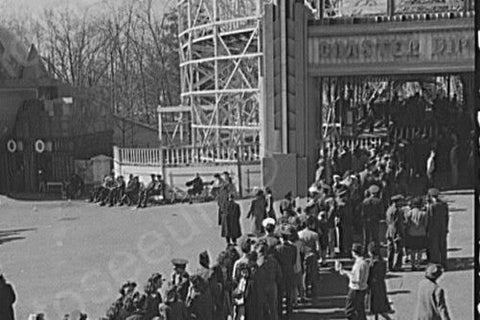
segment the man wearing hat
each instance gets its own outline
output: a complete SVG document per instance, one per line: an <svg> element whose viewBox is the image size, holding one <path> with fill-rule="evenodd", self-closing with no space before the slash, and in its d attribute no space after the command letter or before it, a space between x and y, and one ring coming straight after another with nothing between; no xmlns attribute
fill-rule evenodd
<svg viewBox="0 0 480 320"><path fill-rule="evenodd" d="M437 264L432 264L427 267L425 274L425 279L420 281L417 296L417 304L413 320L431 320L435 319L444 320L449 320L451 319L448 312L444 290L436 282L443 273L442 266Z"/></svg>
<svg viewBox="0 0 480 320"><path fill-rule="evenodd" d="M0 271L0 318L3 320L15 320L13 305L16 300L16 296L12 285L7 282L1 270Z"/></svg>
<svg viewBox="0 0 480 320"><path fill-rule="evenodd" d="M302 221L301 226L302 230L298 232L299 239L304 243L305 247L305 252L304 263L305 267L304 272L304 281L305 289L308 295L309 291L313 295L315 294L318 272L318 263L320 248L320 242L319 235L317 231L317 218L313 216L304 216L305 219ZM309 286L311 286L311 290L309 290Z"/></svg>
<svg viewBox="0 0 480 320"><path fill-rule="evenodd" d="M268 254L273 254L275 248L280 242L278 238L275 234L275 230L276 224L275 220L272 218L267 218L262 221L262 225L265 230L266 234L262 237L260 239L265 241L267 246L268 250L267 249Z"/></svg>
<svg viewBox="0 0 480 320"><path fill-rule="evenodd" d="M225 208L228 201L228 197L229 193L228 183L223 179L222 179L221 175L217 173L217 174L214 175L215 180L214 180L212 188L212 193L216 199L217 200L218 208L218 225L221 226L222 220L222 215L225 211L226 209Z"/></svg>
<svg viewBox="0 0 480 320"><path fill-rule="evenodd" d="M403 195L396 195L391 198L391 204L386 213L386 225L387 223L386 237L388 244L388 267L390 271L399 271L402 266L403 251L404 227L404 215L400 205L404 198Z"/></svg>
<svg viewBox="0 0 480 320"><path fill-rule="evenodd" d="M283 284L279 293L279 301L282 301L284 296L286 299L286 310L287 318L292 312L292 295L294 291L294 275L295 277L294 267L296 263L297 253L297 249L290 241L291 238L294 231L292 226L285 224L281 230L281 243L275 247L275 256L280 265L283 276ZM279 314L283 315L282 307L283 303L279 303Z"/></svg>
<svg viewBox="0 0 480 320"><path fill-rule="evenodd" d="M428 190L428 200L427 211L428 221L427 232L428 244L429 261L433 263L439 263L445 268L447 268L447 239L449 220L449 212L447 204L439 199L439 190L434 188Z"/></svg>
<svg viewBox="0 0 480 320"><path fill-rule="evenodd" d="M234 195L230 193L229 200L225 206L225 211L221 213L221 236L226 238L227 245L232 243L232 241L235 246L237 240L241 235L240 215L241 215L240 205L234 201Z"/></svg>
<svg viewBox="0 0 480 320"><path fill-rule="evenodd" d="M138 208L144 208L147 206L148 200L155 188L157 183L156 176L155 174L151 174L151 180L145 189L141 190L139 195Z"/></svg>
<svg viewBox="0 0 480 320"><path fill-rule="evenodd" d="M365 296L368 288L369 264L364 258L363 246L355 242L352 246L352 256L354 257L355 261L351 271L344 270L340 262L337 261L335 268L342 275L348 276L349 280L349 288L346 302L345 311L348 320L366 320L365 305Z"/></svg>
<svg viewBox="0 0 480 320"><path fill-rule="evenodd" d="M186 266L188 261L184 259L172 259L172 263L174 266L174 272L172 273L171 280L172 284L177 288L178 299L185 302L187 297L189 286L189 280L190 276L186 271Z"/></svg>
<svg viewBox="0 0 480 320"><path fill-rule="evenodd" d="M366 248L371 241L375 242L377 246L379 243L379 224L384 211L382 202L379 196L380 189L377 185L373 184L368 188L369 196L362 202L361 211L363 231L364 248Z"/></svg>
<svg viewBox="0 0 480 320"><path fill-rule="evenodd" d="M262 222L266 217L267 214L266 209L266 199L263 190L258 190L255 199L252 200L249 212L246 218L252 218L253 220L252 231L256 236L260 236L263 232Z"/></svg>
<svg viewBox="0 0 480 320"><path fill-rule="evenodd" d="M340 251L343 255L348 256L350 255L351 247L353 240L354 227L353 208L352 204L348 196L348 190L341 190L337 195L337 209L339 220L338 226L340 237Z"/></svg>

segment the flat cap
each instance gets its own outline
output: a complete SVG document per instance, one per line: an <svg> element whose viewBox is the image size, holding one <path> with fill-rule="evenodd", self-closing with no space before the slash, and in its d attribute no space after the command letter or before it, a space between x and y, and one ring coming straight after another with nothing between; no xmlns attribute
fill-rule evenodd
<svg viewBox="0 0 480 320"><path fill-rule="evenodd" d="M439 278L442 274L443 273L443 269L441 265L437 264L431 264L427 266L425 273L425 277L428 279L435 280Z"/></svg>
<svg viewBox="0 0 480 320"><path fill-rule="evenodd" d="M375 194L379 192L380 190L380 189L377 185L373 184L375 185L371 185L368 189L369 192L373 194Z"/></svg>
<svg viewBox="0 0 480 320"><path fill-rule="evenodd" d="M185 267L188 263L188 261L189 260L176 258L171 260L172 264L177 267Z"/></svg>
<svg viewBox="0 0 480 320"><path fill-rule="evenodd" d="M268 217L270 218L267 218L262 221L262 226L265 228L267 225L272 224L270 225L275 225L276 223L276 221L272 218Z"/></svg>
<svg viewBox="0 0 480 320"><path fill-rule="evenodd" d="M432 188L428 190L428 195L431 196L435 197L439 196L440 192L437 188Z"/></svg>
<svg viewBox="0 0 480 320"><path fill-rule="evenodd" d="M404 199L404 196L400 194L396 194L398 195L395 195L391 197L391 201L399 201Z"/></svg>

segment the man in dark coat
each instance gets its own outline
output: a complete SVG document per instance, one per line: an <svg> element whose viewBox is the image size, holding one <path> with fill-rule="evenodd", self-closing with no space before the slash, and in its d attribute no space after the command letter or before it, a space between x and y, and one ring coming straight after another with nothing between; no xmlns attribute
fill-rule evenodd
<svg viewBox="0 0 480 320"><path fill-rule="evenodd" d="M292 298L294 291L295 284L294 280L295 276L294 267L296 263L297 253L297 249L290 241L293 231L291 226L286 226L281 231L281 244L277 245L275 249L275 256L280 265L283 276L283 281L282 290L279 294L279 314L283 315L282 301L285 296L286 300L286 311L287 317L291 314L293 309L292 302Z"/></svg>
<svg viewBox="0 0 480 320"><path fill-rule="evenodd" d="M234 195L230 193L228 202L225 206L225 211L221 213L221 236L226 238L227 244L233 243L235 245L238 238L242 235L240 221L241 210L240 209L240 205L234 201Z"/></svg>
<svg viewBox="0 0 480 320"><path fill-rule="evenodd" d="M340 250L342 254L346 256L350 256L351 252L351 247L353 243L354 224L353 209L354 209L351 202L348 198L348 190L343 190L338 194L337 205L337 209L339 220L338 226L340 233Z"/></svg>
<svg viewBox="0 0 480 320"><path fill-rule="evenodd" d="M222 178L220 174L215 174L214 176L215 180L212 187L212 193L217 200L218 208L218 225L220 225L221 227L222 221L222 214L225 212L226 208L226 204L228 203L229 189L229 184L223 179Z"/></svg>
<svg viewBox="0 0 480 320"><path fill-rule="evenodd" d="M292 192L288 192L280 203L280 207L279 207L281 215L284 216L291 217L289 216L294 216L296 215L295 210L295 202L293 198Z"/></svg>
<svg viewBox="0 0 480 320"><path fill-rule="evenodd" d="M208 303L208 305L212 307L211 313L214 314L215 310L214 306L220 304L215 300L218 300L219 293L220 289L217 285L217 282L213 271L210 267L210 260L207 251L205 251L199 254L199 261L200 267L195 274L199 276L204 280L205 284L205 289L204 287L203 294L205 295L205 299Z"/></svg>
<svg viewBox="0 0 480 320"><path fill-rule="evenodd" d="M252 231L255 235L260 236L264 231L262 226L262 222L266 217L266 201L263 190L257 190L256 196L254 200L252 200L249 212L246 218L253 218L253 222Z"/></svg>
<svg viewBox="0 0 480 320"><path fill-rule="evenodd" d="M177 288L171 284L167 289L165 295L167 300L159 306L159 312L161 319L166 320L191 320L190 314L189 314L186 306L184 302L178 300L177 292Z"/></svg>
<svg viewBox="0 0 480 320"><path fill-rule="evenodd" d="M425 274L425 278L419 283L419 287L417 295L417 306L413 320L431 320L435 319L442 320L451 320L446 303L444 291L436 282L443 272L441 266L433 264L427 267Z"/></svg>
<svg viewBox="0 0 480 320"><path fill-rule="evenodd" d="M7 282L4 276L0 270L0 319L5 320L15 320L13 306L16 300L16 296L13 288L11 284L7 283Z"/></svg>
<svg viewBox="0 0 480 320"><path fill-rule="evenodd" d="M185 302L188 292L189 284L189 280L190 276L186 271L186 265L189 261L182 259L172 259L172 263L174 266L174 272L172 273L171 280L172 284L177 287L178 300Z"/></svg>
<svg viewBox="0 0 480 320"><path fill-rule="evenodd" d="M429 260L433 263L439 263L445 268L447 268L447 240L449 217L448 205L439 199L439 189L430 189L428 192L429 202L427 209L428 220L427 233L429 245Z"/></svg>
<svg viewBox="0 0 480 320"><path fill-rule="evenodd" d="M255 248L258 255L257 263L258 267L255 278L256 284L259 288L263 288L258 296L263 296L266 306L267 311L270 316L266 318L262 318L262 320L278 320L279 316L278 312L279 308L278 293L283 291L283 277L281 268L277 260L274 256L267 254L267 247L264 241L260 241Z"/></svg>
<svg viewBox="0 0 480 320"><path fill-rule="evenodd" d="M188 310L191 315L192 319L207 320L214 320L213 315L213 302L211 298L207 293L208 285L202 277L198 275L193 275L190 279L190 283L191 283L186 303Z"/></svg>
<svg viewBox="0 0 480 320"><path fill-rule="evenodd" d="M368 190L370 195L363 201L362 206L362 212L361 210L362 219L364 242L364 248L366 248L370 242L374 241L376 245L379 245L379 223L383 214L383 204L381 200L378 196L380 189L377 185L371 185Z"/></svg>
<svg viewBox="0 0 480 320"><path fill-rule="evenodd" d="M400 270L402 265L403 251L404 229L404 217L403 212L399 203L404 199L402 195L396 195L391 198L392 203L387 210L386 215L386 222L387 226L386 237L388 244L388 267L390 271L396 271Z"/></svg>

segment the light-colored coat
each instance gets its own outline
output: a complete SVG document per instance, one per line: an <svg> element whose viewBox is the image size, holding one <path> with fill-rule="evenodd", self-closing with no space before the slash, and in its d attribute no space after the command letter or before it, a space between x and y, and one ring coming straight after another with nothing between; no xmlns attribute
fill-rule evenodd
<svg viewBox="0 0 480 320"><path fill-rule="evenodd" d="M417 307L415 313L414 320L449 320L451 319L448 312L446 303L445 298L444 290L439 286L435 282L428 279L425 279L420 282L417 297Z"/></svg>

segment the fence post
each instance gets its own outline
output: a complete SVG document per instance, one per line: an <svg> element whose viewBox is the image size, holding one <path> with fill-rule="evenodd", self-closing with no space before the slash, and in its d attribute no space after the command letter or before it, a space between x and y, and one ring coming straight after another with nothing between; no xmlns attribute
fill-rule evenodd
<svg viewBox="0 0 480 320"><path fill-rule="evenodd" d="M250 182L250 170L251 169L247 168L247 173L246 171L247 179L247 190L250 194L251 189Z"/></svg>
<svg viewBox="0 0 480 320"><path fill-rule="evenodd" d="M242 186L243 186L242 180L241 163L240 152L240 148L238 145L236 149L237 165L237 173L239 184L239 192L240 198L243 198L243 190Z"/></svg>

